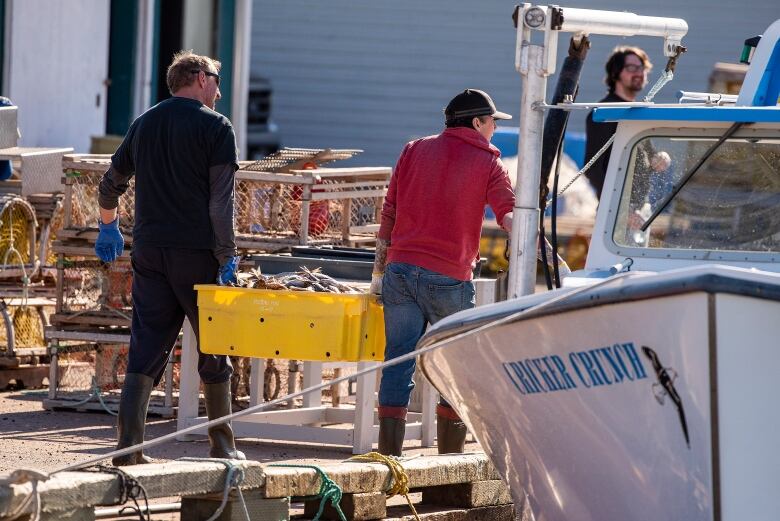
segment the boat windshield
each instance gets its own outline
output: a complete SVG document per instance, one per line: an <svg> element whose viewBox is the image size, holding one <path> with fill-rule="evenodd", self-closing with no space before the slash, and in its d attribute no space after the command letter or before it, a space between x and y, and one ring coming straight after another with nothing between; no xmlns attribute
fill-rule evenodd
<svg viewBox="0 0 780 521"><path fill-rule="evenodd" d="M632 149L613 237L615 243L622 247L760 252L780 252L780 138L728 138L707 160L645 232L640 229L643 224L685 174L719 137L688 137L654 136L639 140Z"/></svg>

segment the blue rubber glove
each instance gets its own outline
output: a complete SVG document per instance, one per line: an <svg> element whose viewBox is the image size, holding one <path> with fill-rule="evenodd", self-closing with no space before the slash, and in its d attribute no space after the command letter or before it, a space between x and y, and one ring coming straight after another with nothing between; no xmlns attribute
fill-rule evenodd
<svg viewBox="0 0 780 521"><path fill-rule="evenodd" d="M99 234L95 246L96 255L104 262L112 262L122 255L124 248L124 240L119 229L118 217L109 224L104 224L100 221L98 222Z"/></svg>
<svg viewBox="0 0 780 521"><path fill-rule="evenodd" d="M223 286L237 283L236 271L237 271L240 258L239 256L233 256L220 267L217 276L217 284Z"/></svg>

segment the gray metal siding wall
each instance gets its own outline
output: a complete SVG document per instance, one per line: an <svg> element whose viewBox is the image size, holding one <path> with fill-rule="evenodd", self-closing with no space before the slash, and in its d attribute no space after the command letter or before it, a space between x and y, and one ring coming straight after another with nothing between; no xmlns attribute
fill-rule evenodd
<svg viewBox="0 0 780 521"><path fill-rule="evenodd" d="M389 2L351 1L255 0L253 12L251 75L269 78L273 87L272 119L279 126L283 146L361 148L366 151L352 163L392 165L405 141L440 131L443 122L442 109L454 94L466 87L482 88L491 94L500 110L513 114L516 126L522 85L514 67L515 32L511 19L514 2L491 0L396 0ZM738 10L715 7L710 0L640 2L619 2L615 0L588 2L572 1L563 6L611 10L627 10L642 15L679 17L688 20L690 31L684 42L690 49L679 65L675 81L666 87L656 101L673 101L676 90L705 90L712 65L718 61L737 61L745 38L761 33L772 21L780 17L780 4L775 0L755 0L738 4ZM584 70L579 100L595 100L604 95L603 64L614 45L633 44L646 48L656 66L650 81L655 79L665 63L660 40L647 38L620 38L596 37ZM571 130L584 129L584 115L572 116ZM559 50L559 65L568 45L568 36L563 36ZM553 89L555 77L549 81L549 92Z"/></svg>

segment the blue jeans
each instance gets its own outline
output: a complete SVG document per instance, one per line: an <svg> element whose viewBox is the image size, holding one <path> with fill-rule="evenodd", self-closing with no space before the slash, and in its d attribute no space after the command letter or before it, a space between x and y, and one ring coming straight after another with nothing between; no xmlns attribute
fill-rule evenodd
<svg viewBox="0 0 780 521"><path fill-rule="evenodd" d="M391 263L387 266L383 279L382 297L384 305L385 330L386 336L385 361L412 352L425 331L428 323L433 324L450 315L475 306L475 291L472 282L457 280L417 266L403 263ZM412 380L416 363L414 359L383 369L379 392L379 406L407 407L414 384Z"/></svg>

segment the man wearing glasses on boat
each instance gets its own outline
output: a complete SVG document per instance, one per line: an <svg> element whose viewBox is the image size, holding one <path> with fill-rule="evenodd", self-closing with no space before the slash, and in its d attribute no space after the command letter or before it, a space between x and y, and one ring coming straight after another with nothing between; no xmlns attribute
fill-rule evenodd
<svg viewBox="0 0 780 521"><path fill-rule="evenodd" d="M428 326L451 314L475 306L475 291L471 280L478 252L485 205L490 204L499 224L508 231L511 227L514 194L499 152L490 142L498 119L511 119L510 115L497 111L492 99L482 90L468 89L453 98L444 111L446 128L442 133L408 143L403 150L395 168L384 204L378 238L371 292L383 296L386 337L385 360L412 352ZM404 438L407 408L413 386L414 360L383 369L379 393L379 453L400 456ZM463 452L467 429L446 401L442 400L437 408L438 453Z"/></svg>
<svg viewBox="0 0 780 521"><path fill-rule="evenodd" d="M605 82L609 89L609 93L600 103L629 102L636 101L639 94L646 86L648 73L653 67L645 51L638 47L623 46L615 48L605 65L606 73ZM585 162L590 161L616 131L617 123L613 122L598 123L593 121L593 113L591 110L586 121L586 147ZM611 146L597 160L585 174L596 192L596 196L600 199L611 152ZM662 172L670 167L670 156L665 152L647 151L649 166L654 172Z"/></svg>
<svg viewBox="0 0 780 521"><path fill-rule="evenodd" d="M133 277L132 295L133 313L127 371L122 391L118 417L118 450L143 442L145 419L152 389L159 382L186 315L198 336L197 296L193 285L234 281L238 262L234 234L234 174L238 166L234 131L229 120L214 110L219 97L219 61L183 50L175 55L166 75L167 84L172 96L149 109L133 122L99 186L100 232L95 247L98 258L110 263L122 254L124 243L118 224L118 199L128 188L131 177L135 176L135 204L132 257ZM226 356L199 354L198 369L203 384L207 415L212 420L231 413L230 379L232 368ZM211 458L245 459L235 447L233 433L228 422L208 429ZM150 461L139 451L112 459L115 465L132 465Z"/></svg>

